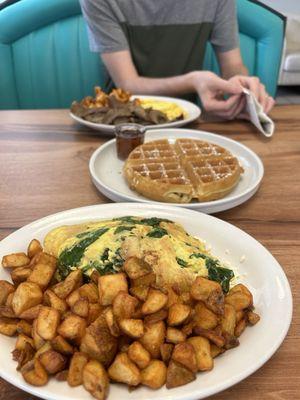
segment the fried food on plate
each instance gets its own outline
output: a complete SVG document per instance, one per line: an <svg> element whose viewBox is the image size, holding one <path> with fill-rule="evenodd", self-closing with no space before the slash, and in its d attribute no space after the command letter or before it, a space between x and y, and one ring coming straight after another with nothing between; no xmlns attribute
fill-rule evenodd
<svg viewBox="0 0 300 400"><path fill-rule="evenodd" d="M14 282L0 281L0 334L18 337L12 355L17 364L16 368L27 383L36 386L43 386L53 377L74 387L81 385L96 399L106 400L109 390L109 382L117 382L134 387L141 385L157 390L164 385L169 389L184 385L196 379L197 372L210 371L214 366L214 359L229 349L239 345L239 338L248 325L255 325L260 318L254 311L252 293L242 284L232 285L233 272L210 254L201 241L187 234L181 226L167 219L128 217L56 228L45 237L45 249L35 238L29 246L27 253L15 253L4 256L2 262L7 269L9 261L12 276L18 268L28 268L32 272L23 280Z"/></svg>

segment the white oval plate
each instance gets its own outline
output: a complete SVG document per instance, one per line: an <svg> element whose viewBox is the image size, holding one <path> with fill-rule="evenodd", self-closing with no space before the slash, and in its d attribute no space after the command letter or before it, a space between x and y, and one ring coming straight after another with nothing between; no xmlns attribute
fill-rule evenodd
<svg viewBox="0 0 300 400"><path fill-rule="evenodd" d="M200 116L201 112L200 108L196 105L188 101L181 99L169 97L145 95L137 95L132 97L132 99L136 98L147 99L153 99L159 101L165 101L174 103L181 107L185 111L186 115L184 119L168 123L156 125L150 125L146 126L146 130L150 130L164 128L179 127L187 124L195 120ZM87 121L77 116L70 112L70 116L76 121L84 125L101 132L106 135L112 136L114 133L114 125L100 124Z"/></svg>
<svg viewBox="0 0 300 400"><path fill-rule="evenodd" d="M93 182L99 191L112 200L117 202L130 201L160 204L169 204L192 209L208 213L215 213L229 209L241 204L254 195L258 188L263 177L264 171L262 162L258 156L251 150L242 144L238 142L219 135L203 131L184 129L165 129L161 130L152 130L146 133L145 142L165 138L173 142L178 138L183 137L204 140L223 146L239 159L244 171L238 184L233 191L223 198L218 200L207 202L194 202L182 204L161 203L147 198L130 189L122 174L122 170L124 163L117 158L115 144L115 139L108 142L98 148L91 157L89 165L90 172Z"/></svg>
<svg viewBox="0 0 300 400"><path fill-rule="evenodd" d="M200 237L212 245L212 251L215 255L237 267L241 282L245 283L253 294L254 298L255 309L261 317L260 322L253 327L247 328L240 338L240 346L230 350L215 359L215 365L212 371L198 374L196 380L184 386L168 390L164 387L156 391L142 387L130 393L125 385L111 385L108 400L184 400L192 400L201 399L225 389L244 379L263 365L274 353L278 348L286 335L291 321L292 311L292 299L289 284L283 270L271 254L259 243L246 233L230 224L211 216L193 211L168 206L124 203L121 208L119 204L108 204L79 208L58 213L39 220L28 225L11 234L0 243L0 257L11 252L25 251L30 240L36 238L42 241L48 231L55 227L65 224L71 224L94 220L115 218L119 216L132 215L147 217L154 216L169 219L181 223L190 234ZM48 400L79 400L92 398L82 387L72 388L65 382L58 382L53 379L44 387L32 387L24 381L20 373L16 371L16 362L12 361L11 352L14 347L15 339L0 335L0 346L1 350L0 365L0 373L1 377L16 386L32 394ZM0 272L0 279L9 279L9 273L1 267ZM245 255L245 261L239 265L240 256Z"/></svg>

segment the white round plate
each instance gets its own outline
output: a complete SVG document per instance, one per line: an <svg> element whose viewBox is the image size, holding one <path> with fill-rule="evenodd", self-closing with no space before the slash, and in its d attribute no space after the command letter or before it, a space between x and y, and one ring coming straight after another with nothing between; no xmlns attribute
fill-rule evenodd
<svg viewBox="0 0 300 400"><path fill-rule="evenodd" d="M264 171L262 162L258 156L251 150L242 144L238 142L219 135L208 132L188 129L165 129L161 130L152 130L146 133L145 142L165 138L172 142L181 137L198 139L208 141L219 145L229 150L232 154L238 158L244 170L239 182L232 192L223 198L218 200L207 202L194 202L182 204L169 204L192 209L208 213L215 213L229 209L241 204L254 195L258 188L263 177ZM130 201L160 204L166 204L149 199L130 189L122 174L122 170L124 162L119 160L116 153L115 138L98 148L91 157L89 165L90 172L93 182L100 192L101 192L110 199L117 202Z"/></svg>
<svg viewBox="0 0 300 400"><path fill-rule="evenodd" d="M159 101L165 101L174 103L181 107L185 112L186 115L184 119L168 123L156 125L150 125L146 126L146 130L150 130L164 128L179 127L187 124L195 120L200 116L201 112L200 108L195 104L185 100L176 98L159 96L135 95L137 96L132 96L132 99L136 98L147 99L153 99ZM114 126L112 125L102 124L90 122L79 117L70 112L70 116L79 123L101 132L106 135L112 136L114 133Z"/></svg>
<svg viewBox="0 0 300 400"><path fill-rule="evenodd" d="M253 293L256 312L260 315L261 319L255 326L247 328L240 338L240 346L230 350L215 359L215 364L213 370L203 373L199 373L196 380L184 386L168 390L164 387L155 391L142 387L130 393L125 385L111 385L108 400L180 400L195 400L201 399L225 389L244 379L263 365L274 353L279 347L287 333L291 321L292 309L292 301L290 288L286 277L281 267L271 254L251 236L230 224L211 216L184 209L179 211L177 207L128 203L124 203L121 208L119 204L109 204L86 207L65 211L39 220L18 230L0 242L0 257L11 252L25 251L30 240L36 238L42 241L46 234L55 227L66 224L73 224L91 220L108 219L121 216L130 215L166 218L181 223L188 232L205 240L212 245L212 252L221 259L226 260L237 270L240 277L239 281L245 284ZM88 393L82 387L72 388L65 382L59 382L52 378L45 387L32 387L24 381L20 373L16 371L16 362L12 361L11 351L13 350L15 339L0 335L0 346L1 350L0 365L0 373L1 377L16 386L39 397L50 400L72 400L92 399ZM0 279L9 279L9 273L1 267L0 274ZM241 265L239 261L243 254L246 260Z"/></svg>

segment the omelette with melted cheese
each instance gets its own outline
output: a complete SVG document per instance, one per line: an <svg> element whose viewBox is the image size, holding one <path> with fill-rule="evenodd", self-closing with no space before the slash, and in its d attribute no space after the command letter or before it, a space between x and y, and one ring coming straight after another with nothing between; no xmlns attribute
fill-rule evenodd
<svg viewBox="0 0 300 400"><path fill-rule="evenodd" d="M152 108L153 110L157 110L165 114L167 117L169 121L175 121L186 118L186 112L177 104L176 103L163 100L158 100L150 98L139 98L138 100L143 108L146 109Z"/></svg>
<svg viewBox="0 0 300 400"><path fill-rule="evenodd" d="M220 281L226 277L228 283L233 275L231 270L221 267L220 262L209 254L200 240L188 234L181 225L165 219L155 218L142 218L127 216L109 220L105 220L75 225L57 227L48 233L44 241L45 251L58 258L58 268L60 279L64 279L72 270L79 268L88 278L95 270L101 275L119 272L122 268L125 261L131 257L136 257L149 265L152 270L156 275L156 284L163 287L170 285L179 285L182 290L187 290L197 276L201 276Z"/></svg>

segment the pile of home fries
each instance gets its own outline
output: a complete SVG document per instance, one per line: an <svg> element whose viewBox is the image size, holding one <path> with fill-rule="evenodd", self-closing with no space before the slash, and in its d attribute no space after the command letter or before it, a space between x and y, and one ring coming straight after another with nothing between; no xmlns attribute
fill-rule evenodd
<svg viewBox="0 0 300 400"><path fill-rule="evenodd" d="M85 107L90 108L106 107L109 105L108 101L108 97L110 96L114 96L117 100L123 103L125 103L129 102L131 95L132 94L120 88L113 89L109 94L105 93L99 86L97 86L93 89L95 90L95 95L94 99L92 96L87 96L81 100L80 104Z"/></svg>
<svg viewBox="0 0 300 400"><path fill-rule="evenodd" d="M214 358L240 343L238 339L247 325L254 325L260 318L253 310L253 299L248 289L242 284L235 285L225 296L219 283L197 276L189 292L180 293L177 287L160 288L155 285L155 277L136 257L126 260L122 272L108 275L93 273L88 283L84 283L81 270L74 270L61 283L55 280L57 262L56 258L44 252L40 243L35 239L30 242L27 253L8 254L2 258L2 267L10 269L12 282L0 280L0 333L10 336L17 336L13 357L25 381L36 386L45 385L51 376L74 387L82 384L94 397L101 400L107 398L110 381L124 383L131 387L143 385L156 390L165 384L168 389L186 384L196 379L196 372L212 370L214 363Z"/></svg>

